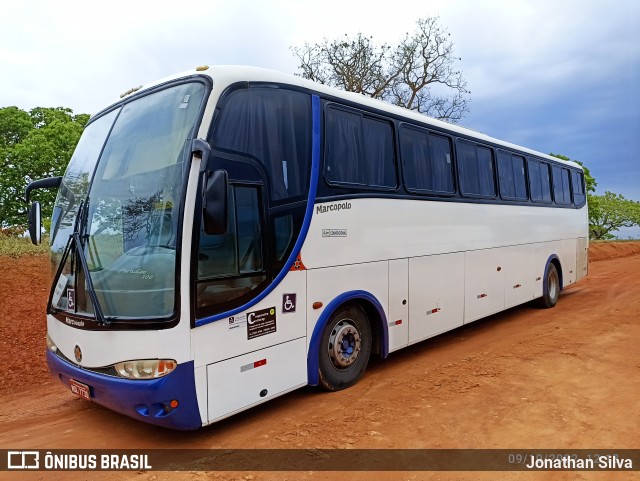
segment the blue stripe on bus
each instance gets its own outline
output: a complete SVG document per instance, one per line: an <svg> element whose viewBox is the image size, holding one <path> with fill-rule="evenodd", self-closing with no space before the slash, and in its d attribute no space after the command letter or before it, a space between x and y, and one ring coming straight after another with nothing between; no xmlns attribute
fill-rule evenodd
<svg viewBox="0 0 640 481"><path fill-rule="evenodd" d="M201 319L195 321L196 328L234 315L249 309L269 295L285 277L297 259L298 255L307 236L311 221L316 195L319 176L321 140L320 134L321 114L320 98L316 95L312 95L312 158L309 194L303 223L297 241L281 271L268 287L261 293L249 302L237 308L209 317Z"/></svg>
<svg viewBox="0 0 640 481"><path fill-rule="evenodd" d="M195 389L194 365L193 361L179 364L173 372L161 378L150 380L130 380L106 375L82 369L63 360L48 350L45 355L51 375L69 387L71 379L89 386L92 401L117 412L148 423L174 429L184 430L199 429L202 425ZM173 399L178 401L178 407L170 409L169 404Z"/></svg>
<svg viewBox="0 0 640 481"><path fill-rule="evenodd" d="M386 358L388 355L389 344L388 339L388 329L387 318L381 304L373 294L363 290L355 290L341 294L335 298L329 303L320 316L315 326L309 346L307 362L308 384L314 386L318 385L319 381L319 363L320 343L323 331L326 325L335 311L346 302L359 299L367 301L375 307L378 312L380 319L381 344L380 349L382 358ZM371 326L373 331L374 326Z"/></svg>

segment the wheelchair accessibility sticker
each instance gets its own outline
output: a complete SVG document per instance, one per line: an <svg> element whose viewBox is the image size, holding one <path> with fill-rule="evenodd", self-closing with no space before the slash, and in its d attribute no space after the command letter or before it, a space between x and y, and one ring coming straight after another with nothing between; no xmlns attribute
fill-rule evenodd
<svg viewBox="0 0 640 481"><path fill-rule="evenodd" d="M287 313L292 313L296 311L296 294L294 293L292 294L283 294L282 307L282 312L286 314Z"/></svg>

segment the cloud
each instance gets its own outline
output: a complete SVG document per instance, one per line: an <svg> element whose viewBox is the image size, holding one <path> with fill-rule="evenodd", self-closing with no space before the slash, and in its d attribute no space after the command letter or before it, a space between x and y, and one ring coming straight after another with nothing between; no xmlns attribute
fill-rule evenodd
<svg viewBox="0 0 640 481"><path fill-rule="evenodd" d="M294 72L297 64L288 47L362 31L379 42L395 43L415 27L416 18L438 15L450 34L471 92L471 115L461 123L500 138L547 152L552 150L587 162L602 187L622 192L628 197L640 199L639 145L640 117L640 32L636 26L640 13L640 1L624 0L612 3L571 0L459 0L415 1L397 0L383 9L364 1L326 0L321 3L286 0L227 2L221 0L139 1L86 2L33 0L26 2L3 2L0 8L0 106L15 105L27 109L37 106L67 106L77 112L96 113L129 88L202 64L247 64Z"/></svg>

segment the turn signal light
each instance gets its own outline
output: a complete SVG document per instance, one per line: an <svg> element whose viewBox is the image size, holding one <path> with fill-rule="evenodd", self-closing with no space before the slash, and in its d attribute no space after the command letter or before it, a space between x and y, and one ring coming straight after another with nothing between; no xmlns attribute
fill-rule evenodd
<svg viewBox="0 0 640 481"><path fill-rule="evenodd" d="M47 332L46 339L46 343L47 347L52 353L56 353L58 349L57 347L50 337L48 333Z"/></svg>

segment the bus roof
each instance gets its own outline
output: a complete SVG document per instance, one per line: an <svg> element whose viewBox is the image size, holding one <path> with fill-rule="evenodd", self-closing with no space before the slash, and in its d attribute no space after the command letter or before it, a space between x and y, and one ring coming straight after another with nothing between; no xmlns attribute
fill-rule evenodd
<svg viewBox="0 0 640 481"><path fill-rule="evenodd" d="M257 67L230 65L217 65L212 67L205 66L170 76L132 90L123 95L123 99L130 94L137 93L169 81L190 76L203 75L210 77L216 85L224 87L233 83L242 81L253 82L268 82L286 84L300 87L359 104L366 107L425 124L444 130L473 138L481 142L496 144L500 146L557 162L561 162L582 170L580 165L572 161L566 161L535 150L494 138L481 132L444 121L436 119L420 113L360 94L346 91L314 82L295 75Z"/></svg>

